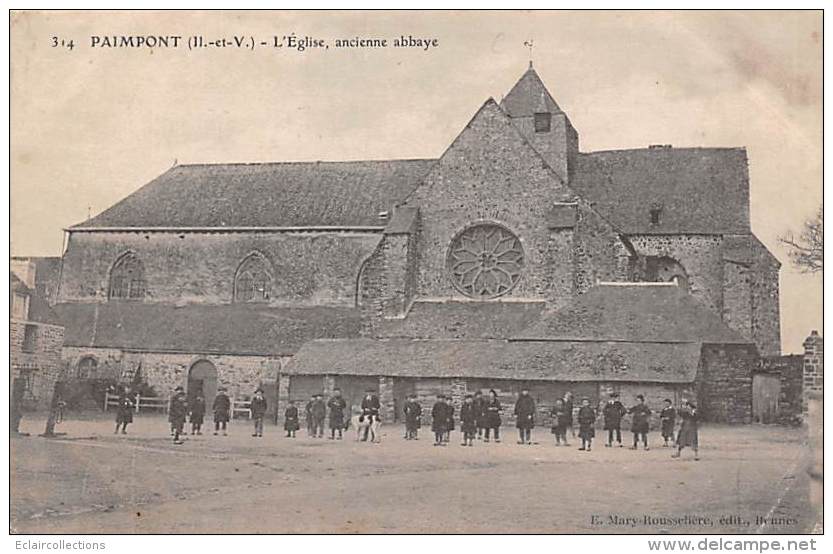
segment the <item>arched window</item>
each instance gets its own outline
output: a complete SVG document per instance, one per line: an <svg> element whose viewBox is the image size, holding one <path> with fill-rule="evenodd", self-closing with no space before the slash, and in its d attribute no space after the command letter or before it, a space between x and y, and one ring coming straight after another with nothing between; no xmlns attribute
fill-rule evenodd
<svg viewBox="0 0 833 554"><path fill-rule="evenodd" d="M111 272L110 278L109 295L109 299L121 299L134 300L144 298L146 291L146 284L144 274L144 267L142 263L134 253L127 253L118 259Z"/></svg>
<svg viewBox="0 0 833 554"><path fill-rule="evenodd" d="M646 261L646 280L654 282L674 282L683 289L688 290L689 284L689 279L685 268L676 260L667 256L658 256L656 257L648 257Z"/></svg>
<svg viewBox="0 0 833 554"><path fill-rule="evenodd" d="M79 361L77 367L77 373L76 375L78 379L88 379L97 377L97 359L91 356L86 356Z"/></svg>
<svg viewBox="0 0 833 554"><path fill-rule="evenodd" d="M234 298L236 302L262 302L267 301L271 298L272 276L270 265L266 258L257 252L249 256L241 263L236 274L234 288Z"/></svg>

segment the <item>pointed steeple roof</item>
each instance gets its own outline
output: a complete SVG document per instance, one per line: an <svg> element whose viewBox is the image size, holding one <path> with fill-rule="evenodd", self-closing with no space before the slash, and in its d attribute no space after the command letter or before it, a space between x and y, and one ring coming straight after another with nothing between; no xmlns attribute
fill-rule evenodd
<svg viewBox="0 0 833 554"><path fill-rule="evenodd" d="M531 63L528 69L501 102L501 107L512 117L529 116L537 112L562 113L561 109L547 89Z"/></svg>

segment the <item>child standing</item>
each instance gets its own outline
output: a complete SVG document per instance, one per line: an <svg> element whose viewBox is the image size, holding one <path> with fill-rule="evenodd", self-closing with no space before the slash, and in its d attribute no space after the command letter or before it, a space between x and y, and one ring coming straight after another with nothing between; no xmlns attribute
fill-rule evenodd
<svg viewBox="0 0 833 554"><path fill-rule="evenodd" d="M422 410L421 406L417 400L417 394L412 394L406 403L404 409L406 428L406 440L418 440L418 431L421 421Z"/></svg>
<svg viewBox="0 0 833 554"><path fill-rule="evenodd" d="M553 422L552 432L555 436L556 446L561 446L562 440L565 446L569 446L566 435L568 418L566 407L562 399L558 399L552 412Z"/></svg>
<svg viewBox="0 0 833 554"><path fill-rule="evenodd" d="M494 439L496 443L500 443L500 427L502 423L500 415L501 409L501 405L495 390L491 389L489 392L489 399L485 401L484 408L484 417L485 435L484 442L489 442L490 438L490 431L494 431Z"/></svg>
<svg viewBox="0 0 833 554"><path fill-rule="evenodd" d="M683 406L679 412L682 422L677 441L677 452L671 456L678 459L684 447L689 446L694 450L694 461L699 460L699 444L698 429L699 413L694 403L684 399Z"/></svg>
<svg viewBox="0 0 833 554"><path fill-rule="evenodd" d="M299 415L297 407L295 405L294 400L290 400L289 405L285 411L285 418L284 429L287 433L286 437L295 438L295 432L300 428L299 423Z"/></svg>
<svg viewBox="0 0 833 554"><path fill-rule="evenodd" d="M590 405L590 400L586 397L582 399L581 406L578 413L579 435L582 441L582 446L578 449L581 451L591 451L592 441L595 435L595 429L594 427L597 416L596 412Z"/></svg>
<svg viewBox="0 0 833 554"><path fill-rule="evenodd" d="M227 436L227 424L230 419L230 411L231 405L230 400L226 392L226 388L220 387L217 395L214 400L212 408L214 415L214 420L215 426L214 435L217 435L221 427L224 436Z"/></svg>
<svg viewBox="0 0 833 554"><path fill-rule="evenodd" d="M515 405L514 414L516 417L516 426L519 432L519 439L518 444L524 444L531 445L531 431L534 427L535 402L529 394L528 388L524 387Z"/></svg>
<svg viewBox="0 0 833 554"><path fill-rule="evenodd" d="M116 425L114 434L118 433L121 426L121 433L126 434L127 425L133 421L133 414L134 404L127 389L120 394L118 401L116 419Z"/></svg>
<svg viewBox="0 0 833 554"><path fill-rule="evenodd" d="M473 398L471 394L467 394L461 407L460 417L461 425L461 430L463 433L463 442L460 446L473 446L473 442L477 432L477 420L478 422L477 408L473 402Z"/></svg>
<svg viewBox="0 0 833 554"><path fill-rule="evenodd" d="M254 430L253 437L263 437L263 421L267 408L267 402L263 395L263 390L259 387L255 392L250 405L251 414L254 424Z"/></svg>
<svg viewBox="0 0 833 554"><path fill-rule="evenodd" d="M609 400L603 409L604 425L604 429L608 431L608 438L605 447L612 447L613 440L615 435L616 441L619 447L622 448L621 427L621 423L622 417L628 412L618 398L618 393L611 393Z"/></svg>
<svg viewBox="0 0 833 554"><path fill-rule="evenodd" d="M440 394L432 408L432 431L434 432L435 438L434 446L444 446L444 438L447 431L448 418L447 409L445 402L445 397Z"/></svg>
<svg viewBox="0 0 833 554"><path fill-rule="evenodd" d="M169 417L173 430L174 436L173 440L174 444L184 444L180 437L183 431L188 408L184 391L182 387L175 388L175 394L171 401L169 412Z"/></svg>
<svg viewBox="0 0 833 554"><path fill-rule="evenodd" d="M204 421L204 418L206 406L205 401L201 393L197 393L192 402L190 412L191 434L201 435L201 427Z"/></svg>
<svg viewBox="0 0 833 554"><path fill-rule="evenodd" d="M346 407L346 402L341 395L341 390L337 388L333 390L333 395L329 400L327 404L330 410L329 421L331 434L330 439L333 440L337 430L338 436L338 440L342 440L342 435L344 427L344 411Z"/></svg>
<svg viewBox="0 0 833 554"><path fill-rule="evenodd" d="M645 451L649 450L647 437L649 430L649 419L651 414L651 410L645 404L644 396L640 394L637 397L637 404L628 411L632 416L632 422L633 444L631 450L637 450L639 438L641 437Z"/></svg>
<svg viewBox="0 0 833 554"><path fill-rule="evenodd" d="M660 413L662 435L664 442L663 447L669 447L669 440L673 440L676 416L676 411L673 407L673 402L669 399L664 399L665 406Z"/></svg>

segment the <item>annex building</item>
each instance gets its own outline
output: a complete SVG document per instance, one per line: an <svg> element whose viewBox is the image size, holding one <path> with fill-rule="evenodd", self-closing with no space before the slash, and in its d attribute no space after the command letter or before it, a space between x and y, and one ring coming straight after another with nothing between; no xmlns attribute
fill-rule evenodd
<svg viewBox="0 0 833 554"><path fill-rule="evenodd" d="M529 387L542 413L566 390L596 400L617 389L628 403L640 391L654 408L664 397L696 396L707 419L740 423L751 418L752 371L760 356L780 354L778 262L750 229L748 161L744 148L674 148L666 145L633 150L581 152L578 133L531 65L500 103L488 98L437 159L177 165L94 218L69 228L54 308L65 328L63 363L86 374L112 375L129 383L136 370L164 396L176 385L205 392L210 403L220 383L240 397L263 385L272 410L282 413L286 402L340 387L353 405L368 387L378 391L388 420L398 418L403 396L416 392L425 403L444 392L458 401L466 392L494 388L508 404L523 386Z"/></svg>

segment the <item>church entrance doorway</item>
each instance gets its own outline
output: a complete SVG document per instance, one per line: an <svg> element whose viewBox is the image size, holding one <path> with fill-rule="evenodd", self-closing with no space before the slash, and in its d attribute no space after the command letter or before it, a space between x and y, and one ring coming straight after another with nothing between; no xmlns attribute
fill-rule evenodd
<svg viewBox="0 0 833 554"><path fill-rule="evenodd" d="M189 370L187 388L187 394L189 407L197 394L201 394L206 402L207 411L210 410L217 392L217 371L215 366L209 360L200 360L193 364Z"/></svg>

